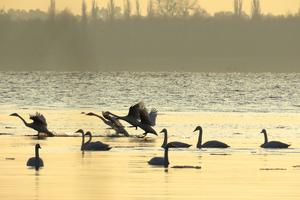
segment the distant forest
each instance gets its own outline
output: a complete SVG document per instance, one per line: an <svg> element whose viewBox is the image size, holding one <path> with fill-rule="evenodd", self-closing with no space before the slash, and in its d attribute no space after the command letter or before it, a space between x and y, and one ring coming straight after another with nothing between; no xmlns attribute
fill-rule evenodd
<svg viewBox="0 0 300 200"><path fill-rule="evenodd" d="M68 9L57 11L55 5L55 0L50 0L50 4L47 12L39 10L0 10L0 69L5 70L120 70L147 71L221 71L249 71L260 72L264 71L285 72L300 72L300 13L280 16L268 15L262 15L260 0L251 0L252 5L251 14L247 15L243 10L243 0L233 0L233 12L219 12L212 15L205 11L196 0L148 0L147 13L142 13L139 0L125 0L122 8L116 5L114 0L109 0L108 5L100 5L94 0L91 6L82 1L81 15L75 15Z"/></svg>

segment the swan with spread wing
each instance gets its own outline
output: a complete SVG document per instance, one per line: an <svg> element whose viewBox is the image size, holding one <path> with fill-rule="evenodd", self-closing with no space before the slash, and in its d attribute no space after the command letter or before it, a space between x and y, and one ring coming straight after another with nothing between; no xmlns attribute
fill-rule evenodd
<svg viewBox="0 0 300 200"><path fill-rule="evenodd" d="M20 114L14 113L9 116L13 116L17 117L22 120L25 125L26 126L33 129L38 132L37 136L39 137L41 133L47 134L45 135L49 137L55 136L54 135L54 134L48 130L47 125L46 118L41 114L37 112L34 115L30 115L30 119L34 122L29 123L25 121L26 120L19 115Z"/></svg>
<svg viewBox="0 0 300 200"><path fill-rule="evenodd" d="M128 133L125 128L121 123L116 117L110 116L108 112L102 112L102 116L99 115L92 112L90 112L85 115L92 116L93 116L97 117L103 121L106 125L110 127L110 129L111 129L115 130L116 134L122 134L127 137L131 136Z"/></svg>

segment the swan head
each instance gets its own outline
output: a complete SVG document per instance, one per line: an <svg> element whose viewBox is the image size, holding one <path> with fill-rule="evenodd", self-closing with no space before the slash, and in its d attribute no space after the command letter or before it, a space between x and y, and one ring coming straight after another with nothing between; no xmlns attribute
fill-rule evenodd
<svg viewBox="0 0 300 200"><path fill-rule="evenodd" d="M74 133L79 133L84 134L84 131L81 129L78 130Z"/></svg>
<svg viewBox="0 0 300 200"><path fill-rule="evenodd" d="M197 126L193 132L195 132L199 130L201 133L202 131L202 127L201 126Z"/></svg>
<svg viewBox="0 0 300 200"><path fill-rule="evenodd" d="M86 115L91 116L93 116L95 114L91 112L87 113L86 114Z"/></svg>
<svg viewBox="0 0 300 200"><path fill-rule="evenodd" d="M267 134L266 133L266 129L262 129L261 133Z"/></svg>
<svg viewBox="0 0 300 200"><path fill-rule="evenodd" d="M41 148L40 144L36 144L35 147L37 149L41 149Z"/></svg>
<svg viewBox="0 0 300 200"><path fill-rule="evenodd" d="M160 133L165 133L166 135L167 131L167 128L166 130L165 128L161 130Z"/></svg>
<svg viewBox="0 0 300 200"><path fill-rule="evenodd" d="M91 136L93 134L89 131L87 131L84 135L86 136L87 135Z"/></svg>
<svg viewBox="0 0 300 200"><path fill-rule="evenodd" d="M13 113L8 116L19 116L17 113Z"/></svg>
<svg viewBox="0 0 300 200"><path fill-rule="evenodd" d="M102 111L102 116L106 119L110 119L110 116L108 111L104 111L106 112Z"/></svg>

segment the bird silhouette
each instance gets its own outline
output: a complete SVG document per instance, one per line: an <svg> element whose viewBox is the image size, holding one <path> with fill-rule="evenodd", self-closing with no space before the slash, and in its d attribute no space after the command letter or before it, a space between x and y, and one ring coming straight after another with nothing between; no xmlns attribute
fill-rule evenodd
<svg viewBox="0 0 300 200"><path fill-rule="evenodd" d="M43 160L39 157L39 149L41 148L40 145L41 144L36 144L35 147L35 157L33 157L29 158L26 165L30 167L34 167L37 170L39 170L39 168L44 166Z"/></svg>
<svg viewBox="0 0 300 200"><path fill-rule="evenodd" d="M181 148L181 147L185 148L192 146L192 145L186 143L174 141L171 143L177 147L177 148ZM168 134L167 129L164 128L160 133L164 133L164 139L163 143L161 147L163 147L163 148L167 145L168 141Z"/></svg>
<svg viewBox="0 0 300 200"><path fill-rule="evenodd" d="M84 132L82 129L80 129L75 133L81 133L82 135L82 139L81 150L84 151L107 151L111 149L113 147L111 147L107 144L103 143L99 141L93 142L91 142L92 138L92 134L89 131L85 133ZM85 140L85 136L89 136L89 139L86 143Z"/></svg>
<svg viewBox="0 0 300 200"><path fill-rule="evenodd" d="M195 130L194 131L194 132L198 130L199 130L199 135L198 139L197 148L226 148L230 147L230 146L222 142L216 140L208 141L203 144L202 143L202 135L203 131L201 126L197 126Z"/></svg>
<svg viewBox="0 0 300 200"><path fill-rule="evenodd" d="M267 131L264 129L260 132L264 134L264 143L260 146L263 148L287 148L291 145L283 143L279 141L268 141Z"/></svg>
<svg viewBox="0 0 300 200"><path fill-rule="evenodd" d="M19 114L15 113L14 113L9 116L14 116L20 118L26 126L33 129L38 132L37 136L40 137L41 132L42 133L46 134L46 136L51 137L55 135L47 129L47 123L45 117L41 114L37 112L33 115L30 115L30 119L34 122L30 123L26 122Z"/></svg>

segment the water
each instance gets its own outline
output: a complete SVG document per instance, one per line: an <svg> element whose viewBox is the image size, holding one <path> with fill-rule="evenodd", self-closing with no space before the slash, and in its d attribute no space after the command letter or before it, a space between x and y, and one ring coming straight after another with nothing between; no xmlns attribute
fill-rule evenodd
<svg viewBox="0 0 300 200"><path fill-rule="evenodd" d="M157 108L161 111L192 112L289 112L300 112L300 74L277 74L267 73L263 74L213 73L153 73L147 72L143 73L123 72L9 72L0 72L0 90L1 96L0 101L0 105L14 105L18 107L32 107L47 108L52 107L73 108L90 107L88 108L124 111L132 104L140 100L144 100L149 105Z"/></svg>
<svg viewBox="0 0 300 200"><path fill-rule="evenodd" d="M244 74L140 73L118 72L109 73L51 72L1 72L0 87L0 165L0 199L17 200L37 199L41 200L84 199L90 200L99 199L168 199L172 200L183 199L229 199L233 200L268 199L300 199L299 181L300 175L300 98L299 88L300 74ZM109 110L121 115L126 114L128 106L142 99L149 108L156 107L159 111L156 131L167 128L169 132L169 141L181 141L194 145L189 149L169 150L170 164L169 169L151 167L146 162L155 156L162 156L163 152L160 147L163 141L162 134L157 137L151 136L146 140L131 138L96 137L92 140L100 140L110 144L113 148L108 152L86 152L82 154L80 150L81 137L56 137L38 141L34 137L23 136L37 134L23 125L19 119L8 115L16 111L28 121L28 115L38 110L46 116L49 129L60 135L73 135L79 128L92 131L93 135L104 136L113 133L99 119L81 114L81 112ZM195 146L198 136L193 131L198 124L204 128L203 141L216 139L227 143L232 147L228 149L198 150ZM270 140L279 140L293 145L290 149L280 150L264 150L259 147L264 137L259 133L263 127L267 129ZM27 159L34 154L34 145L38 142L42 145L40 152L46 166L38 172L25 167ZM201 169L177 169L173 166L201 166ZM142 134L141 130L128 129L131 135Z"/></svg>

